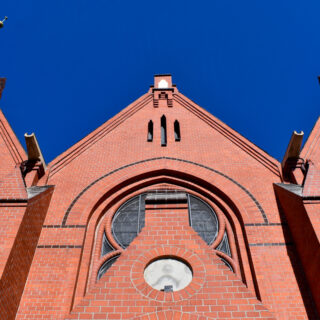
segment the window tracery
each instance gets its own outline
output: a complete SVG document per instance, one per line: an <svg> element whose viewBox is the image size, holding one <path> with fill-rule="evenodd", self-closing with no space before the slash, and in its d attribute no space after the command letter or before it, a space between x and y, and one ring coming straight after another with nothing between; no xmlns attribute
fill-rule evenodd
<svg viewBox="0 0 320 320"><path fill-rule="evenodd" d="M99 280L107 271L120 255L121 251L127 248L138 235L141 231L145 224L145 199L148 193L143 193L129 199L118 208L112 218L111 223L111 231L108 235L105 231L103 233L101 247L101 257L107 258L101 265L98 271L97 280ZM219 224L219 219L214 209L205 201L194 195L187 193L189 213L189 221L190 225L198 234L217 254L222 261L230 270L234 272L234 268L232 265L233 258L230 246L228 231L225 222ZM116 250L112 244L112 240L107 237L113 237L113 241L117 243L122 250ZM217 239L219 234L221 239ZM223 236L220 232L223 231Z"/></svg>

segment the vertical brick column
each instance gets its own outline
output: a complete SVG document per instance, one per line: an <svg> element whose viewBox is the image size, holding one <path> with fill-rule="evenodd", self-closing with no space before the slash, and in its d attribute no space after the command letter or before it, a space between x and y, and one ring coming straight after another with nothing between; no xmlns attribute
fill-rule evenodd
<svg viewBox="0 0 320 320"><path fill-rule="evenodd" d="M155 194L150 194L146 197L145 214L145 224L147 228L150 228L157 232L157 230L165 230L169 236L172 232L170 231L183 231L184 228L189 225L188 205L187 200L187 195L184 193L157 193Z"/></svg>

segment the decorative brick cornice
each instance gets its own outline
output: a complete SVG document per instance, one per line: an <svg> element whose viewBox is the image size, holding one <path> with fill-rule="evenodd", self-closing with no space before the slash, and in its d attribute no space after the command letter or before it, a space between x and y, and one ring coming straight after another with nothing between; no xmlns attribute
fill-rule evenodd
<svg viewBox="0 0 320 320"><path fill-rule="evenodd" d="M77 143L72 147L63 153L51 162L48 166L50 168L50 172L49 176L51 177L89 148L103 137L119 126L122 123L132 116L138 111L148 104L152 99L152 95L149 93L147 93L126 108L117 115L109 120L86 137Z"/></svg>
<svg viewBox="0 0 320 320"><path fill-rule="evenodd" d="M249 155L255 159L264 166L277 176L280 177L279 162L275 159L249 141L238 133L233 130L228 126L214 117L214 116L193 102L181 93L174 93L173 96L173 100L177 102L180 105L188 110L203 121L225 137L244 151Z"/></svg>

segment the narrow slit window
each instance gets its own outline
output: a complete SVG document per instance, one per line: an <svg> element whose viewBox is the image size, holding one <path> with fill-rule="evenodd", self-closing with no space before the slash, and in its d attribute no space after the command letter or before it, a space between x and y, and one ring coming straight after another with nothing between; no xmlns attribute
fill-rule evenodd
<svg viewBox="0 0 320 320"><path fill-rule="evenodd" d="M148 142L152 142L153 140L153 122L151 119L148 124L148 133L147 140Z"/></svg>
<svg viewBox="0 0 320 320"><path fill-rule="evenodd" d="M176 120L175 119L174 125L174 129L175 141L180 141L181 139L180 129L180 125L178 121Z"/></svg>
<svg viewBox="0 0 320 320"><path fill-rule="evenodd" d="M166 117L163 115L161 118L161 146L166 146L167 144L167 130L166 121Z"/></svg>

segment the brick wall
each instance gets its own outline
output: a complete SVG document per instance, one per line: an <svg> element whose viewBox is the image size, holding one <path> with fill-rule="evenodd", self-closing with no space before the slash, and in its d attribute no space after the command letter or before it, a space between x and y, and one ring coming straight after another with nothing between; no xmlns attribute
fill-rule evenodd
<svg viewBox="0 0 320 320"><path fill-rule="evenodd" d="M274 319L271 313L255 298L238 278L228 269L193 230L189 225L188 216L188 205L184 204L166 204L146 205L146 225L141 233L102 278L83 301L77 306L68 319L129 319L144 314L147 319L158 319L157 311L168 310L175 311L179 314L184 313L186 319L199 316L223 319L229 318L236 319L241 319L245 317L250 317L262 319ZM147 284L143 277L143 271L150 262L160 257L169 257L183 260L191 266L193 273L193 278L190 284L184 289L174 292L162 292L154 289Z"/></svg>
<svg viewBox="0 0 320 320"><path fill-rule="evenodd" d="M139 318L141 313L147 313L149 318L158 317L206 318L219 317L231 318L318 319L314 304L290 228L276 200L273 184L282 182L279 162L274 159L180 93L175 86L166 90L151 90L49 164L46 172L37 185L54 185L55 189L45 219L18 310L17 319L114 318ZM160 188L168 188L195 194L206 201L218 212L230 234L235 273L230 272L221 262L215 248L207 246L191 228L182 220L186 213L186 208L158 208L159 225L149 223L126 251L113 244L121 256L101 280L96 281L98 267L102 262L98 253L103 229L110 233L110 222L117 209L128 199L137 194ZM128 272L140 261L140 273L149 260L160 254L169 255L180 255L192 265L198 261L203 267L202 275L183 295L179 303L161 293L161 299L152 298L140 276L133 279ZM167 146L161 146L160 119L165 114L167 123ZM176 119L180 122L181 140L176 142L173 125ZM147 141L148 126L149 120L153 121L153 141ZM182 234L170 229L161 219L170 220ZM188 255L194 255L194 260L188 260Z"/></svg>
<svg viewBox="0 0 320 320"><path fill-rule="evenodd" d="M2 319L15 319L15 317L26 281L43 223L53 190L53 188L50 188L40 194L28 200L28 204L26 208L19 208L18 213L16 208L8 207L4 209L3 215L8 219L9 226L14 224L15 228L14 242L10 248L10 252L5 265L0 282L0 315ZM12 216L15 212L17 216L16 219ZM7 215L5 211L10 212Z"/></svg>

